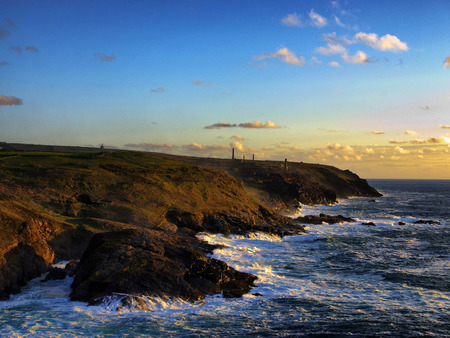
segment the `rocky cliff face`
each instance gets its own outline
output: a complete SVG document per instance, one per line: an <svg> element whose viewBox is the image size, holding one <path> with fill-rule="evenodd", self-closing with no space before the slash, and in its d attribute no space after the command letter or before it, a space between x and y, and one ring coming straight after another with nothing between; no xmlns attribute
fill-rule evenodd
<svg viewBox="0 0 450 338"><path fill-rule="evenodd" d="M355 175L332 168L325 169L291 165L286 171L275 162L243 164L229 161L214 165L183 162L165 156L134 152L40 152L32 151L0 151L0 283L0 300L16 292L29 280L48 270L50 262L82 258L76 270L72 298L93 303L106 296L116 293L143 294L153 296L177 296L190 300L198 300L209 294L220 293L227 297L237 297L250 290L256 277L236 271L224 263L207 257L212 248L196 239L195 234L203 231L228 234L243 234L260 231L284 236L303 233L304 229L287 218L275 213L260 201L285 209L299 203L330 203L342 195L366 195L370 187Z"/></svg>

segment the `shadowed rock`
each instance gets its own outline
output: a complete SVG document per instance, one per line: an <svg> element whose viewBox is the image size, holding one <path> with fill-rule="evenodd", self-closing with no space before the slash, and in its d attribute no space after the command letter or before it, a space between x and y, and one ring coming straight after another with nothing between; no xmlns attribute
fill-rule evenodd
<svg viewBox="0 0 450 338"><path fill-rule="evenodd" d="M355 222L355 220L351 218L342 216L343 215L332 216L324 214L320 214L319 216L313 215L311 215L301 216L294 219L295 222L303 224L320 224L324 223L333 224L338 223Z"/></svg>

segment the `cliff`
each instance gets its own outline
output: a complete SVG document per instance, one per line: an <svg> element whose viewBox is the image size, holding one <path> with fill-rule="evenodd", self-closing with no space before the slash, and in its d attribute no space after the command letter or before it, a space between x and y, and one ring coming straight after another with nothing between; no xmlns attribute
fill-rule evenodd
<svg viewBox="0 0 450 338"><path fill-rule="evenodd" d="M236 271L225 264L207 256L214 248L196 239L195 234L202 231L229 234L242 234L259 231L285 236L305 232L301 226L274 212L260 202L265 198L271 205L292 203L291 197L283 201L283 192L292 190L293 200L300 202L301 190L309 186L323 194L327 186L341 186L340 190L350 194L355 187L348 188L341 176L333 178L332 170L314 176L314 180L296 182L300 174L290 175L278 168L275 161L261 165L232 162L219 166L196 159L176 158L162 155L123 151L82 151L78 148L65 147L63 152L39 152L40 146L27 147L23 145L20 152L12 146L3 144L0 153L0 268L0 299L6 299L29 280L48 270L51 262L62 260L82 259L76 269L72 298L95 303L105 296L120 292L153 296L177 296L189 300L198 300L209 294L221 293L226 297L236 297L250 291L256 276ZM305 195L312 196L317 193L304 190ZM324 177L321 188L314 186ZM344 172L343 177L355 175ZM52 151L61 149L53 146Z"/></svg>

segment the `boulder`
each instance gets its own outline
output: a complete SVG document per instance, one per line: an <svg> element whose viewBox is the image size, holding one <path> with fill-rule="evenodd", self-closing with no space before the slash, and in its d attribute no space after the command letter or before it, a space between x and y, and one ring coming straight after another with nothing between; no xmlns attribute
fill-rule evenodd
<svg viewBox="0 0 450 338"><path fill-rule="evenodd" d="M295 222L305 224L320 224L324 223L333 224L338 223L355 222L355 220L351 218L342 216L342 215L333 216L324 214L320 214L319 216L313 215L311 215L301 216L294 219Z"/></svg>

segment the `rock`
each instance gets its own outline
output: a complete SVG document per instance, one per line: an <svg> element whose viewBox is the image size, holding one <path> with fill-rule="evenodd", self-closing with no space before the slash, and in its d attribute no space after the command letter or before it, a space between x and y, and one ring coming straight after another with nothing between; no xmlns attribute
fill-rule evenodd
<svg viewBox="0 0 450 338"><path fill-rule="evenodd" d="M340 223L351 222L355 222L355 220L351 218L342 216L343 215L332 216L324 214L320 214L319 216L314 215L310 215L302 216L295 218L294 221L299 223L306 224L319 224L326 223L331 224Z"/></svg>
<svg viewBox="0 0 450 338"><path fill-rule="evenodd" d="M362 225L371 226L375 226L377 225L373 222L364 222L362 223L360 224Z"/></svg>
<svg viewBox="0 0 450 338"><path fill-rule="evenodd" d="M79 260L72 260L65 266L64 270L67 274L69 277L73 277L75 275L77 266L79 262Z"/></svg>
<svg viewBox="0 0 450 338"><path fill-rule="evenodd" d="M133 295L144 295L154 297L177 297L191 301L197 301L210 294L222 293L224 297L239 297L251 290L256 277L250 274L237 271L230 267L225 263L204 255L210 250L210 245L205 245L194 237L186 236L154 230L134 229L98 234L93 237L85 253L79 263L72 287L71 300L86 301L92 304L99 303L105 297L117 293Z"/></svg>
<svg viewBox="0 0 450 338"><path fill-rule="evenodd" d="M398 225L406 225L406 223L401 221L400 222L399 220Z"/></svg>
<svg viewBox="0 0 450 338"><path fill-rule="evenodd" d="M419 220L412 223L415 224L435 224L440 225L440 222L439 221L429 220Z"/></svg>
<svg viewBox="0 0 450 338"><path fill-rule="evenodd" d="M45 278L46 279L41 280L41 282L46 282L50 280L61 280L65 279L67 274L65 270L66 269L56 268L52 268L48 273Z"/></svg>

